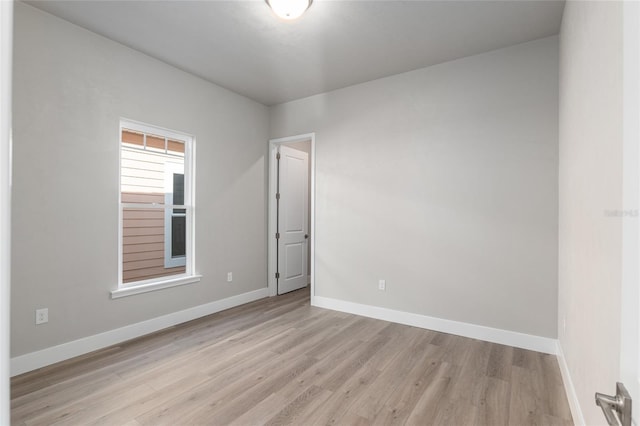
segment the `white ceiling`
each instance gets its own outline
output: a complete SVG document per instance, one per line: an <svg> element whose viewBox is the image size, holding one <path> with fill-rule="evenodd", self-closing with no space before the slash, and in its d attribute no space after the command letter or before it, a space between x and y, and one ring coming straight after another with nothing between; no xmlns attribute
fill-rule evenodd
<svg viewBox="0 0 640 426"><path fill-rule="evenodd" d="M542 0L532 1L513 0L499 1L340 1L316 0L302 18L294 22L278 20L263 1L68 1L46 0L27 3L267 105L280 103L427 66L555 34L559 31L564 5L563 1Z"/></svg>

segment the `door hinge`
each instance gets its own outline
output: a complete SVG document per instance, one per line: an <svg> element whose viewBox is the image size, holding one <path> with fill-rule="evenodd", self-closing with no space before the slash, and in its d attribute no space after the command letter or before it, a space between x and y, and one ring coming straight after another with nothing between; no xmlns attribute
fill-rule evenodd
<svg viewBox="0 0 640 426"><path fill-rule="evenodd" d="M278 233L280 232L276 233L276 239L279 239L280 237L280 233Z"/></svg>
<svg viewBox="0 0 640 426"><path fill-rule="evenodd" d="M280 277L280 276L279 272L276 272L275 275L276 279L279 279Z"/></svg>
<svg viewBox="0 0 640 426"><path fill-rule="evenodd" d="M276 200L280 200L280 193L276 193Z"/></svg>
<svg viewBox="0 0 640 426"><path fill-rule="evenodd" d="M276 155L276 159L279 160L280 160L281 157L279 151Z"/></svg>

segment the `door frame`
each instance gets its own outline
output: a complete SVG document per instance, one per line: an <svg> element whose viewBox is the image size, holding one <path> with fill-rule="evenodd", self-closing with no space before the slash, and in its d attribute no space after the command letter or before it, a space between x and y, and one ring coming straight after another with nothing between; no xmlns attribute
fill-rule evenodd
<svg viewBox="0 0 640 426"><path fill-rule="evenodd" d="M11 247L10 243L11 189L11 134L12 112L12 61L14 0L0 2L0 90L3 94L0 104L0 232L2 236L0 243L0 424L10 424L10 276L10 263Z"/></svg>
<svg viewBox="0 0 640 426"><path fill-rule="evenodd" d="M308 249L310 252L310 262L309 269L311 292L311 303L313 304L315 284L315 132L303 134L269 140L269 171L268 194L268 233L267 237L268 269L268 286L269 296L277 296L277 282L275 275L277 268L277 243L275 236L277 225L276 198L277 171L276 162L276 155L278 147L282 144L310 141L311 145L309 160L311 164L309 177L310 181L310 191L309 195L310 203L310 216L309 231L311 239Z"/></svg>

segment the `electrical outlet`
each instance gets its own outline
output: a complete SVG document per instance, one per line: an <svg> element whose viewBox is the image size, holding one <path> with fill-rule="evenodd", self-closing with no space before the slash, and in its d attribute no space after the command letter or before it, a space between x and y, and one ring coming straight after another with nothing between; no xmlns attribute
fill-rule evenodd
<svg viewBox="0 0 640 426"><path fill-rule="evenodd" d="M227 282L232 282L233 279L232 272L228 272L227 275Z"/></svg>
<svg viewBox="0 0 640 426"><path fill-rule="evenodd" d="M386 290L386 280L380 279L378 285L378 289L383 291Z"/></svg>
<svg viewBox="0 0 640 426"><path fill-rule="evenodd" d="M34 312L36 312L36 316L35 321L36 325L42 324L48 322L48 308L44 308L42 309L38 309Z"/></svg>

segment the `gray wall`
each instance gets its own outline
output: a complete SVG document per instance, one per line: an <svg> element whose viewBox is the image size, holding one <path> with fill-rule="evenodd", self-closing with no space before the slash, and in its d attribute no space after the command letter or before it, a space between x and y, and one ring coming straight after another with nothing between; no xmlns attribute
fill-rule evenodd
<svg viewBox="0 0 640 426"><path fill-rule="evenodd" d="M558 37L551 37L275 106L270 109L271 138L316 132L316 295L547 337L557 337L557 317ZM387 291L377 290L378 279L387 279Z"/></svg>
<svg viewBox="0 0 640 426"><path fill-rule="evenodd" d="M622 130L622 4L618 2L595 2L569 1L565 7L560 39L560 76L559 191L560 195L559 222L559 338L584 416L587 424L604 424L602 413L593 401L593 392L610 390L619 377L620 341L620 291L622 267L622 218L607 216L606 211L622 210L623 135Z"/></svg>
<svg viewBox="0 0 640 426"><path fill-rule="evenodd" d="M14 152L12 264L12 357L230 296L266 287L266 161L268 133L268 108L21 3L16 3L14 77ZM120 116L194 134L197 140L196 193L196 270L203 275L201 283L112 300L108 293L118 285L118 128ZM34 309L49 307L49 324L34 326ZM225 283L228 270L234 272L234 283Z"/></svg>

